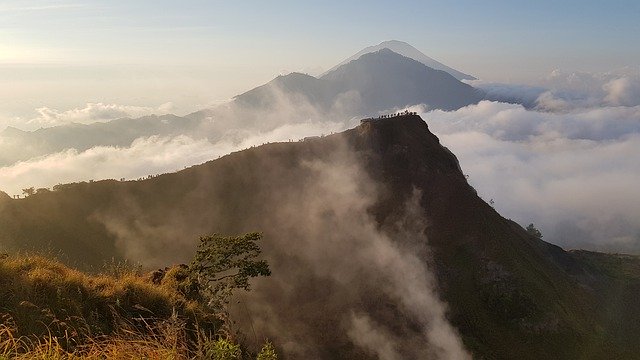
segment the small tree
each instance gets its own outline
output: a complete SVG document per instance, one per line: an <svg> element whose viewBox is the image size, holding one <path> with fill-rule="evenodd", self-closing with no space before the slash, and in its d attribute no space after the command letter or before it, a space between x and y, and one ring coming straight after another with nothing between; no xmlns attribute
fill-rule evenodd
<svg viewBox="0 0 640 360"><path fill-rule="evenodd" d="M229 297L235 289L250 290L249 278L260 276L267 276L271 274L268 264L265 260L256 260L261 253L261 249L257 243L263 236L259 233L248 233L240 236L226 237L217 234L206 236L202 236L194 259L190 266L191 273L197 277L197 281L204 296L209 299L211 306L221 307L228 302Z"/></svg>
<svg viewBox="0 0 640 360"><path fill-rule="evenodd" d="M276 352L275 348L271 342L267 340L261 349L257 356L257 360L277 360L278 358L277 352Z"/></svg>
<svg viewBox="0 0 640 360"><path fill-rule="evenodd" d="M213 342L208 343L205 347L205 358L215 360L240 360L242 357L242 352L240 348L240 345L236 344L231 341L226 339L221 338Z"/></svg>
<svg viewBox="0 0 640 360"><path fill-rule="evenodd" d="M26 196L30 196L34 194L35 194L36 191L34 187L32 187L28 188L22 189L23 194Z"/></svg>
<svg viewBox="0 0 640 360"><path fill-rule="evenodd" d="M543 236L541 232L535 227L533 223L531 223L525 229L529 235L533 236L539 239L542 239Z"/></svg>

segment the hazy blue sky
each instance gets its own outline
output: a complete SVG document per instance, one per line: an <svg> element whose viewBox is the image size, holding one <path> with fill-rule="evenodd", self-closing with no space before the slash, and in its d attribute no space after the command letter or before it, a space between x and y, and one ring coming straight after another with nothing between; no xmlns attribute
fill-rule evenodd
<svg viewBox="0 0 640 360"><path fill-rule="evenodd" d="M36 107L72 108L90 102L122 103L131 105L154 106L173 101L177 113L222 100L267 81L280 73L295 70L316 73L329 68L366 46L392 39L407 41L428 55L450 66L489 81L532 82L555 69L601 72L626 67L640 70L640 1L475 1L382 1L354 2L329 0L313 2L291 1L98 1L53 1L5 0L0 4L0 116L25 116Z"/></svg>

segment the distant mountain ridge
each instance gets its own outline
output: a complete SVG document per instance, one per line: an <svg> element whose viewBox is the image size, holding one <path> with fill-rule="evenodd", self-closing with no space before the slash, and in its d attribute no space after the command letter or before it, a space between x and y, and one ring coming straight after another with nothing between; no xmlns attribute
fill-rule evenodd
<svg viewBox="0 0 640 360"><path fill-rule="evenodd" d="M321 77L333 71L339 67L351 61L358 59L363 55L381 50L386 48L401 55L405 56L422 63L427 66L436 70L441 70L450 74L459 80L477 80L474 76L469 75L449 67L429 57L408 43L396 40L389 40L374 46L369 46L343 61L321 75Z"/></svg>
<svg viewBox="0 0 640 360"><path fill-rule="evenodd" d="M161 136L175 136L181 134L187 134L196 137L201 122L170 114L160 116L150 115L134 119L128 118L115 119L108 122L98 122L90 124L73 123L30 131L25 131L12 127L8 127L0 133L0 140L4 140L4 148L0 148L0 167L9 165L18 161L24 161L37 157L62 151L71 148L82 151L98 146L130 146L133 141L138 138L156 135Z"/></svg>
<svg viewBox="0 0 640 360"><path fill-rule="evenodd" d="M421 104L433 109L453 110L481 101L484 95L481 91L459 81L445 71L435 70L419 62L388 49L384 48L374 52L367 53L356 59L342 65L318 78L306 74L296 73L280 76L266 84L236 96L235 100L240 104L256 107L264 107L276 103L275 97L279 95L298 96L325 111L329 111L339 101L340 97L354 92L355 97L350 99L354 107L349 115L357 115L366 116L375 114L381 111Z"/></svg>
<svg viewBox="0 0 640 360"><path fill-rule="evenodd" d="M72 124L30 131L7 128L0 135L0 167L72 148L83 151L95 146L128 146L137 138L157 135L167 137L183 135L198 139L206 138L212 142L241 133L271 131L279 126L332 119L336 121L348 121L353 118L371 116L381 112L422 104L429 109L454 110L480 101L485 97L483 92L459 81L446 71L436 70L421 62L395 52L385 47L373 52L368 52L351 61L341 65L319 78L299 73L293 73L278 77L268 83L238 95L229 103L206 109L181 117L173 115L147 116L135 119L126 118L86 125Z"/></svg>
<svg viewBox="0 0 640 360"><path fill-rule="evenodd" d="M401 107L413 105L424 104L430 109L453 110L481 101L484 95L481 91L459 81L445 71L433 69L420 62L386 48L363 55L356 60L349 62L322 76L321 79L337 83L346 91L353 89L359 91L363 99L363 108L381 111L399 106Z"/></svg>

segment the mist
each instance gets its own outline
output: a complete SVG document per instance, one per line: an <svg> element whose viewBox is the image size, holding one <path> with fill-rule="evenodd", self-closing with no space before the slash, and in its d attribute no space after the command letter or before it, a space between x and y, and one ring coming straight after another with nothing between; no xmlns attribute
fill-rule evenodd
<svg viewBox="0 0 640 360"><path fill-rule="evenodd" d="M442 142L458 156L463 170L469 177L470 182L487 202L493 199L495 208L504 216L513 219L522 225L533 223L541 229L545 240L566 247L640 253L640 194L634 189L640 178L640 163L634 154L640 147L640 107L609 106L580 108L564 112L530 111L519 105L485 101L453 112L432 111L422 112L422 116Z"/></svg>
<svg viewBox="0 0 640 360"><path fill-rule="evenodd" d="M189 166L205 162L233 152L272 142L300 141L304 138L342 131L356 125L359 118L346 115L357 102L357 97L346 94L337 98L328 109L319 108L302 94L287 94L275 84L268 87L270 102L269 108L260 107L256 108L234 102L229 102L183 117L172 116L150 116L134 119L125 118L109 122L103 119L153 110L152 109L100 104L88 104L86 108L63 111L39 109L41 116L31 121L65 125L29 133L18 132L0 135L0 182L0 190L12 195L20 195L25 187L50 188L56 184L104 179L121 179L132 180L179 170Z"/></svg>
<svg viewBox="0 0 640 360"><path fill-rule="evenodd" d="M318 122L284 125L264 133L236 133L234 138L211 142L206 139L195 139L185 135L170 137L151 136L138 138L128 147L106 146L98 146L82 151L71 149L21 162L0 168L0 190L12 195L20 195L25 187L50 188L57 184L107 179L118 179L133 180L181 170L186 167L205 162L233 152L272 142L295 141L318 134L327 134L344 130L346 124L331 122Z"/></svg>
<svg viewBox="0 0 640 360"><path fill-rule="evenodd" d="M305 183L305 191L293 197L283 196L267 222L278 228L282 225L287 236L273 234L279 248L286 248L289 255L297 258L321 279L332 279L332 291L322 303L327 313L334 313L330 309L334 306L341 319L337 322L346 327L346 332L354 343L381 359L408 358L443 359L471 359L457 334L446 319L446 305L439 299L437 282L427 265L429 255L428 240L424 234L427 221L421 213L419 205L421 194L417 189L405 205L403 212L391 230L383 232L368 211L378 200L378 185L370 179L349 151L342 150L332 155L332 162L313 162L305 165L312 172L311 181ZM398 331L398 321L391 321L377 305L358 305L367 297L374 293L401 308L401 318L407 316L417 322L422 332L414 333L407 329ZM285 303L278 303L269 312L260 307L252 315L259 317L289 308ZM291 272L288 262L274 261L274 272ZM394 341L376 342L386 333L404 334ZM286 333L284 328L266 329L274 334ZM314 357L312 353L302 353L300 357ZM269 319L262 319L258 323L269 324ZM295 270L292 275L298 277Z"/></svg>
<svg viewBox="0 0 640 360"><path fill-rule="evenodd" d="M447 320L447 305L440 299L438 282L433 274L430 247L424 230L429 222L420 205L423 195L418 189L409 193L390 219L382 224L373 216L373 209L379 205L386 186L373 180L363 161L371 162L372 153L359 153L340 134L317 140L312 139L295 144L273 144L236 154L233 162L221 160L208 167L189 169L189 182L166 187L162 178L149 180L149 189L141 193L121 186L107 206L92 214L91 218L101 223L115 239L115 245L124 257L149 267L164 266L169 263L190 261L198 235L215 232L233 234L251 231L264 232L263 253L271 265L273 276L254 280L252 292L240 295L231 305L232 317L238 320L238 331L245 336L248 343L258 346L263 338L273 339L287 355L296 358L336 358L327 350L339 346L345 349L344 357L392 359L418 358L425 359L471 359L456 330ZM172 201L171 209L149 206L148 190L163 201ZM373 344L380 334L393 333L396 339L385 344Z"/></svg>
<svg viewBox="0 0 640 360"><path fill-rule="evenodd" d="M419 111L434 132L459 158L464 172L486 201L494 200L497 211L523 225L533 222L542 230L546 240L565 247L634 252L640 251L639 198L632 189L640 173L637 159L631 156L638 147L640 128L640 78L631 71L623 70L598 74L555 71L535 86L473 83L484 90L490 97L521 103L486 101L454 111L431 110L418 106L411 109ZM61 150L51 152L19 138L0 137L1 160L5 165L0 170L0 190L18 196L25 187L49 188L57 184L110 178L132 180L183 169L236 151L271 142L296 141L308 137L342 131L356 125L359 118L353 114L360 105L361 96L357 91L344 93L330 104L318 105L309 94L285 91L276 81L265 86L266 107L232 101L183 117L130 119L116 125L135 129L129 133L118 131L119 136L108 140L112 145L90 146L72 146L74 137L67 137L53 147ZM160 109L94 103L85 107L64 111L42 108L36 122L56 124L72 122L92 124L108 118ZM148 135L149 123L160 124L156 131L162 135ZM381 112L395 112L399 108Z"/></svg>
<svg viewBox="0 0 640 360"><path fill-rule="evenodd" d="M557 69L545 76L529 84L515 84L493 83L479 80L466 82L485 91L487 100L501 102L521 104L528 109L551 112L567 112L575 109L617 106L640 106L640 73L630 68L623 68L617 70L601 73L579 72L569 72Z"/></svg>

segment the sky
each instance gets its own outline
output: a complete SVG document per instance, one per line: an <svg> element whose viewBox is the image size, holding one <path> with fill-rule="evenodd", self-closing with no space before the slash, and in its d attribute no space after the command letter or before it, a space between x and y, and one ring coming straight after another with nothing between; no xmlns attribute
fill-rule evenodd
<svg viewBox="0 0 640 360"><path fill-rule="evenodd" d="M404 1L385 2L325 1L308 2L290 1L139 1L63 0L59 1L1 0L0 5L0 124L17 124L34 116L36 109L45 107L64 111L82 107L88 103L105 103L161 109L181 115L221 102L272 79L279 74L294 71L319 74L365 47L392 39L406 41L428 55L454 68L491 82L534 83L558 68L568 71L604 72L624 68L640 72L640 47L636 44L640 29L640 2L636 1Z"/></svg>

